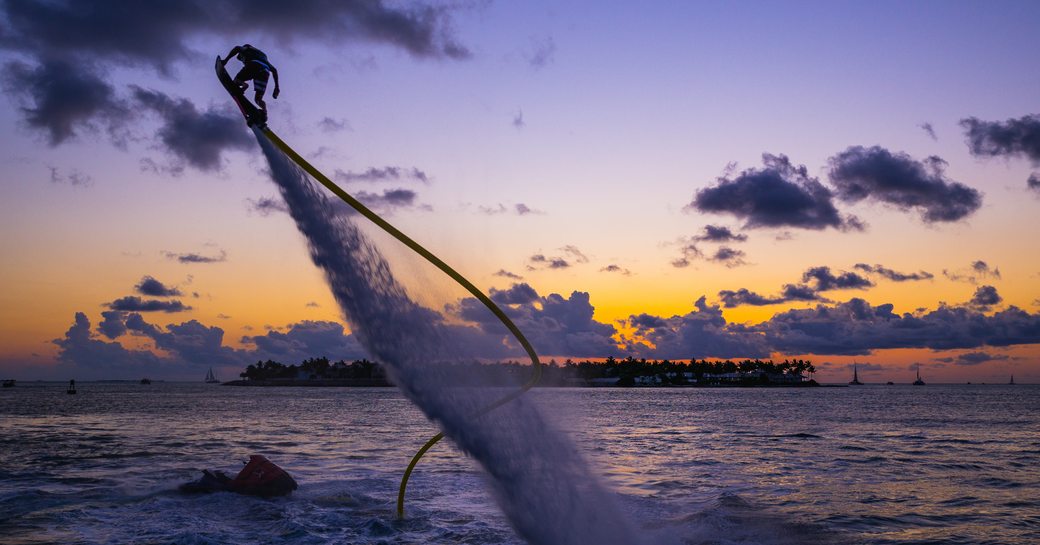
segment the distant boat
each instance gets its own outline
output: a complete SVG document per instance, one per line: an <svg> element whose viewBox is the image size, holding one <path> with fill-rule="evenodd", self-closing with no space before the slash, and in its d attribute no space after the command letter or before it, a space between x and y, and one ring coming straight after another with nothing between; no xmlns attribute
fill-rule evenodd
<svg viewBox="0 0 1040 545"><path fill-rule="evenodd" d="M4 379L2 383L2 387L14 387L16 382L15 379Z"/></svg>
<svg viewBox="0 0 1040 545"><path fill-rule="evenodd" d="M862 385L863 383L858 380L858 372L857 365L854 361L854 375L852 380L847 384L852 385Z"/></svg>
<svg viewBox="0 0 1040 545"><path fill-rule="evenodd" d="M140 380L140 384L144 385L148 385L152 383L152 381L148 378L143 378Z"/></svg>
<svg viewBox="0 0 1040 545"><path fill-rule="evenodd" d="M894 385L894 382L890 381L886 382L886 385Z"/></svg>
<svg viewBox="0 0 1040 545"><path fill-rule="evenodd" d="M925 382L921 379L920 372L920 365L918 365L917 368L917 377L915 381L914 380L913 385L918 386L926 385L925 384Z"/></svg>
<svg viewBox="0 0 1040 545"><path fill-rule="evenodd" d="M1014 385L1016 384L1014 380L1014 376L1012 374L1010 380L1009 385ZM6 384L5 385L6 387Z"/></svg>
<svg viewBox="0 0 1040 545"><path fill-rule="evenodd" d="M66 393L70 395L76 394L77 393L74 379L71 379Z"/></svg>
<svg viewBox="0 0 1040 545"><path fill-rule="evenodd" d="M210 368L206 376L205 381L207 383L220 383L220 382L215 376L213 372L212 368Z"/></svg>

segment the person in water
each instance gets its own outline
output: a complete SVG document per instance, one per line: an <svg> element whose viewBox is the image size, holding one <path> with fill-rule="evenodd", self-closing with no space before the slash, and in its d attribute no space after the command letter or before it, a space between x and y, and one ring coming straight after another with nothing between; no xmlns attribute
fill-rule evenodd
<svg viewBox="0 0 1040 545"><path fill-rule="evenodd" d="M273 75L275 87L271 96L277 100L280 92L279 86L278 71L269 61L265 53L249 44L239 46L235 46L222 61L225 66L233 56L243 63L243 67L234 78L234 82L244 91L248 88L247 80L253 80L255 96L254 101L257 106L266 113L266 105L263 98L270 75Z"/></svg>

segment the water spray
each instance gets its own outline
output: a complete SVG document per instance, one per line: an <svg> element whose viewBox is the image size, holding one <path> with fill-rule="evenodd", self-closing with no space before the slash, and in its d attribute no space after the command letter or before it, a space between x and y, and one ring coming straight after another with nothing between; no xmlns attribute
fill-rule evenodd
<svg viewBox="0 0 1040 545"><path fill-rule="evenodd" d="M504 312L490 298L453 268L367 207L332 181L297 153L265 125L258 129L272 143L301 168L349 206L429 262L463 287L497 317L524 349L532 363L533 371L532 377L516 391L484 407L478 414L484 414L515 399L534 386L540 379L542 365L533 347L520 330ZM444 437L444 433L438 433L425 443L412 458L403 475L399 488L397 503L397 516L403 518L407 482L417 463L427 451Z"/></svg>

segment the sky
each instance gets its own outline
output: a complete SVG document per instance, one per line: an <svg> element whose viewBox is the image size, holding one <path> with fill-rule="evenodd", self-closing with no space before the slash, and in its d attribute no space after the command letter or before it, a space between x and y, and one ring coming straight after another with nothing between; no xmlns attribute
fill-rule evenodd
<svg viewBox="0 0 1040 545"><path fill-rule="evenodd" d="M100 1L0 2L0 231L0 376L21 379L200 379L211 366L226 380L259 358L294 363L313 355L343 360L364 357L272 184L258 146L212 71L212 59L247 41L265 51L280 73L281 96L267 99L271 128L342 186L452 265L505 306L545 358L809 358L822 382L848 381L854 362L865 380L910 382L918 368L928 382L1040 382L1040 78L1032 36L1040 18L1036 2L388 2L160 1L128 4ZM457 319L467 321L466 301L456 301Z"/></svg>

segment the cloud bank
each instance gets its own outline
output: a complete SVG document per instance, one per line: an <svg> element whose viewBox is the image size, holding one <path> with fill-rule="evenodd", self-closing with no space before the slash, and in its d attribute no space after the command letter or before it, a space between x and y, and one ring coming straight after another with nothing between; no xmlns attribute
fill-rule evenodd
<svg viewBox="0 0 1040 545"><path fill-rule="evenodd" d="M904 348L943 350L966 350L1040 343L1040 314L1032 314L1013 306L987 316L986 312L1002 301L994 288L983 285L965 305L939 305L938 309L896 314L892 304L873 305L857 297L841 303L821 303L813 308L787 310L757 324L728 323L719 305L711 305L701 296L687 314L668 316L634 314L623 320L626 329L620 332L613 325L597 321L588 293L575 291L567 297L554 293L544 296L523 282L502 290L491 290L491 296L520 328L543 356L600 357L623 355L668 359L770 357L775 354L866 355L878 350ZM224 345L224 329L193 320L161 326L148 322L138 311L106 310L94 333L85 313L76 313L74 322L62 338L53 340L59 349L58 360L94 376L134 378L143 374L191 372L217 365L237 368L267 358L292 363L319 356L349 360L368 356L340 323L319 321L303 321L259 335L241 337L246 348L237 349ZM479 358L498 359L522 356L499 321L474 298L465 298L444 310L453 320L430 310L430 319ZM117 340L128 335L144 338L163 353L127 348ZM843 275L810 270L806 275L814 285L836 285ZM958 365L982 364L983 357L964 355ZM820 297L809 285L804 297Z"/></svg>

